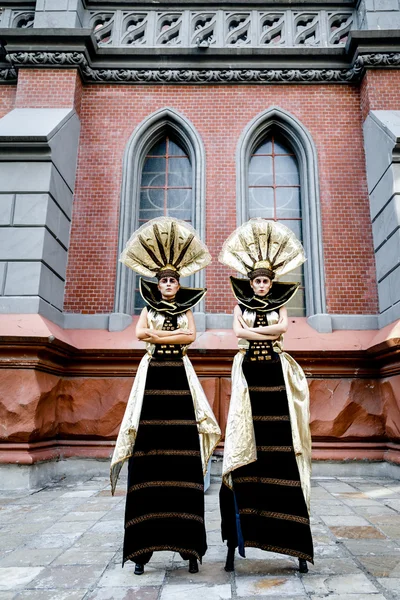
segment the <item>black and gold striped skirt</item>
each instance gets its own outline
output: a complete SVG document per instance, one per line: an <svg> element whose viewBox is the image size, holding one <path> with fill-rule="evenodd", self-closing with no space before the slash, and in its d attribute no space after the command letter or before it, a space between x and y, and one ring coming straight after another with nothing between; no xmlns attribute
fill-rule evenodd
<svg viewBox="0 0 400 600"><path fill-rule="evenodd" d="M272 352L272 360L265 362L247 360L243 361L243 372L249 388L257 450L257 461L232 471L233 491L223 484L221 488L220 497L222 524L222 538L228 542L228 546L255 547L268 551L295 556L313 562L313 546L308 513L301 487L299 473L293 447L288 404L281 363L278 355Z"/></svg>
<svg viewBox="0 0 400 600"><path fill-rule="evenodd" d="M184 559L195 558L200 560L207 548L204 518L204 488L199 439L193 403L182 358L163 360L157 357L150 360L138 433L133 455L129 460L123 562L130 560L144 564L150 560L153 552L169 550L179 552Z"/></svg>

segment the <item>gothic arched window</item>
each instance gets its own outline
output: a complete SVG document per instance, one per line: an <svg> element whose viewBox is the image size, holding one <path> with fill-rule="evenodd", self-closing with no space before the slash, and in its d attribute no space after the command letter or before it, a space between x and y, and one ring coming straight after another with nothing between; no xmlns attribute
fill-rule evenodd
<svg viewBox="0 0 400 600"><path fill-rule="evenodd" d="M292 230L301 241L303 241L302 230L301 195L300 177L297 158L285 140L278 135L271 134L260 143L250 155L248 174L248 218L260 217L282 223ZM289 314L293 316L305 316L304 275L303 266L280 278L281 281L300 281L300 288L296 295L288 304Z"/></svg>
<svg viewBox="0 0 400 600"><path fill-rule="evenodd" d="M139 212L138 220L140 225L153 218L164 216L170 216L192 223L193 215L192 189L193 185L192 176L192 169L189 157L178 142L166 135L150 149L144 161L141 178Z"/></svg>
<svg viewBox="0 0 400 600"><path fill-rule="evenodd" d="M164 108L150 115L136 128L127 144L124 160L121 200L119 236L119 253L124 248L133 231L151 219L165 215L178 218L191 224L204 240L205 228L205 153L201 139L190 121L172 109ZM133 271L118 263L117 270L115 305L115 312L131 315L140 313L143 304L137 286L138 280ZM183 286L204 287L204 270L180 281ZM204 309L201 302L194 310L201 313Z"/></svg>
<svg viewBox="0 0 400 600"><path fill-rule="evenodd" d="M179 143L167 134L154 144L149 150L144 160L141 176L139 208L138 213L138 227L151 219L163 216L175 217L193 224L194 214L192 166L188 155ZM138 287L139 278L135 276L135 289L134 314L139 314L144 306L144 302L140 295ZM182 279L181 285L190 285L190 279Z"/></svg>

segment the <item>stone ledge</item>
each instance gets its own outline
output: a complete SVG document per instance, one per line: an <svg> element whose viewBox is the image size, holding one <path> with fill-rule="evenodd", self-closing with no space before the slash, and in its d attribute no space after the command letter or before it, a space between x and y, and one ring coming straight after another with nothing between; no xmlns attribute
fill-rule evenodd
<svg viewBox="0 0 400 600"><path fill-rule="evenodd" d="M71 458L67 460L56 460L37 463L33 465L0 464L0 490L18 490L25 489L32 490L44 487L50 483L59 481L67 477L71 480L80 480L83 472L87 477L109 477L110 458L105 459L81 458ZM312 469L312 478L337 477L388 477L400 480L400 466L384 460L371 462L366 460L340 461L335 460L323 461L313 460ZM221 477L222 462L220 457L213 457L210 472L213 483L219 482Z"/></svg>

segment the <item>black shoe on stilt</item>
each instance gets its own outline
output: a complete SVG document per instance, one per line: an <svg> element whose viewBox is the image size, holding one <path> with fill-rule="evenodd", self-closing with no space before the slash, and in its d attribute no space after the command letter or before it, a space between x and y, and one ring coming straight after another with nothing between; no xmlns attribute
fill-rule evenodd
<svg viewBox="0 0 400 600"><path fill-rule="evenodd" d="M235 552L235 548L232 548L228 547L228 551L227 554L225 568L224 566L225 571L230 572L234 571L234 562Z"/></svg>
<svg viewBox="0 0 400 600"><path fill-rule="evenodd" d="M134 574L137 575L142 575L144 572L144 565L140 563L136 563L135 566Z"/></svg>
<svg viewBox="0 0 400 600"><path fill-rule="evenodd" d="M304 559L299 558L299 572L302 573L307 573L308 571L307 561Z"/></svg>
<svg viewBox="0 0 400 600"><path fill-rule="evenodd" d="M195 574L193 573L198 573L199 569L198 567L198 563L196 558L193 558L189 559L189 573Z"/></svg>

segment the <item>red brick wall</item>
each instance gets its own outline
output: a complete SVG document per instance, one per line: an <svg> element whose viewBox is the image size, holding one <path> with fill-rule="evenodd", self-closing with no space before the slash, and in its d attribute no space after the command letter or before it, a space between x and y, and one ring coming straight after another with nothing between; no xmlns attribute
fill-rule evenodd
<svg viewBox="0 0 400 600"><path fill-rule="evenodd" d="M82 86L79 74L76 69L69 69L65 70L57 69L20 69L18 73L18 82L15 106L19 108L25 107L32 108L54 108L75 107L79 113L82 90Z"/></svg>
<svg viewBox="0 0 400 600"><path fill-rule="evenodd" d="M361 86L361 104L363 121L367 117L370 110L399 110L400 102L400 70L368 70L363 80Z"/></svg>
<svg viewBox="0 0 400 600"><path fill-rule="evenodd" d="M272 105L277 105L295 115L310 130L318 150L321 196L321 204L328 310L332 313L367 314L377 311L375 272L363 149L359 89L349 86L158 86L91 85L84 88L81 113L82 127L67 278L65 310L84 313L107 312L113 310L116 269L119 208L123 154L131 133L146 116L163 107L171 107L181 112L194 124L202 138L206 149L207 208L206 239L215 262L207 269L207 310L211 312L226 312L232 309L227 277L229 272L217 262L217 256L223 241L236 225L235 186L235 153L239 137L250 120Z"/></svg>
<svg viewBox="0 0 400 600"><path fill-rule="evenodd" d="M16 85L0 85L0 119L4 116L14 108L15 99L16 91Z"/></svg>

